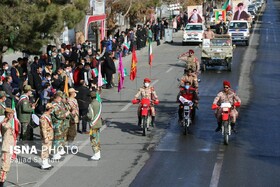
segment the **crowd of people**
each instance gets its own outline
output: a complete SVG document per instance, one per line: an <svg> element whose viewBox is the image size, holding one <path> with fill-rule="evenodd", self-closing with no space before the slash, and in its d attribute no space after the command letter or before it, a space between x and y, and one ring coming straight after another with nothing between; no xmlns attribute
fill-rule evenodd
<svg viewBox="0 0 280 187"><path fill-rule="evenodd" d="M114 87L114 75L116 71L115 61L119 58L120 55L125 56L131 53L133 49L139 50L147 45L148 42L156 41L158 45L163 37L165 27L167 23L164 20L161 22L148 23L144 25L139 25L134 29L130 29L120 32L118 31L114 34L110 34L101 41L101 50L100 52L95 49L91 42L87 41L81 44L73 44L71 45L63 44L59 47L49 45L46 52L40 56L36 56L31 60L26 57L14 60L10 63L4 61L0 70L0 116L3 116L2 124L2 163L0 181L0 185L3 185L10 167L10 158L14 156L9 149L3 149L4 146L14 145L15 141L24 146L34 139L34 128L39 126L43 149L41 153L42 164L41 169L48 169L52 167L48 161L51 150L56 150L53 154L53 159L60 159L65 153L65 145L69 146L70 149L75 148L74 140L78 132L85 134L89 134L93 152L92 160L99 160L101 156L100 151L100 144L99 133L103 122L101 118L101 106L100 95L102 89L109 89ZM100 69L103 79L103 87L98 86L98 78ZM18 120L20 129L16 129L14 122L16 116ZM19 134L17 138L13 138L17 130Z"/></svg>

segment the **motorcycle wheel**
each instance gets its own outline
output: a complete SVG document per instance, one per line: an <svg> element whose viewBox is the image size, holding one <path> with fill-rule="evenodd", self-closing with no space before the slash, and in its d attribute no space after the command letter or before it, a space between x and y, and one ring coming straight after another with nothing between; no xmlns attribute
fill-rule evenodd
<svg viewBox="0 0 280 187"><path fill-rule="evenodd" d="M183 134L186 135L189 131L189 124L190 126L189 121L190 120L186 119L184 121L184 129Z"/></svg>
<svg viewBox="0 0 280 187"><path fill-rule="evenodd" d="M229 122L227 121L223 121L223 124L222 124L224 128L224 144L227 145L229 144Z"/></svg>
<svg viewBox="0 0 280 187"><path fill-rule="evenodd" d="M145 136L146 136L147 132L147 116L143 116L142 118L143 130L142 135Z"/></svg>

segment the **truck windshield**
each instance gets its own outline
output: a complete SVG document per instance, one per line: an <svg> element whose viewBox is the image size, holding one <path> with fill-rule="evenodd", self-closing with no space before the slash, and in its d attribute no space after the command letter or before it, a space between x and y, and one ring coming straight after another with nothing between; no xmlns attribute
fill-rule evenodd
<svg viewBox="0 0 280 187"><path fill-rule="evenodd" d="M244 22L234 22L230 23L229 29L247 29L247 24Z"/></svg>
<svg viewBox="0 0 280 187"><path fill-rule="evenodd" d="M187 25L185 29L186 30L202 30L202 25Z"/></svg>
<svg viewBox="0 0 280 187"><path fill-rule="evenodd" d="M230 46L231 44L231 40L229 39L212 39L210 43L210 46Z"/></svg>

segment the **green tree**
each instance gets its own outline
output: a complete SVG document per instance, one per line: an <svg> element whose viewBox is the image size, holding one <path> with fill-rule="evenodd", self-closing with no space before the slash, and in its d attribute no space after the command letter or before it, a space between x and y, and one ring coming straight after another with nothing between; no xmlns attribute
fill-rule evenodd
<svg viewBox="0 0 280 187"><path fill-rule="evenodd" d="M63 31L64 25L67 25L71 29L84 18L86 9L88 6L89 0L16 0L1 0L0 3L0 58L7 47L12 49L21 51L24 50L34 53L39 51L41 47L57 36Z"/></svg>

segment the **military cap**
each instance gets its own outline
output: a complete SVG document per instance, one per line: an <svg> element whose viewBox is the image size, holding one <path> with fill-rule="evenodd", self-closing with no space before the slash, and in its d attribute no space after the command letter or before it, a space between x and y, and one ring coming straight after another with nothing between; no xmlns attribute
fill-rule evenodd
<svg viewBox="0 0 280 187"><path fill-rule="evenodd" d="M59 97L58 96L62 98L63 98L63 92L61 91L57 91L55 95L55 97Z"/></svg>
<svg viewBox="0 0 280 187"><path fill-rule="evenodd" d="M5 108L5 112L8 113L14 113L14 110L10 108L6 107L8 108Z"/></svg>
<svg viewBox="0 0 280 187"><path fill-rule="evenodd" d="M5 91L0 91L0 98L2 98L6 96L6 95Z"/></svg>
<svg viewBox="0 0 280 187"><path fill-rule="evenodd" d="M53 106L51 103L47 103L46 106L46 110L48 110L54 107Z"/></svg>
<svg viewBox="0 0 280 187"><path fill-rule="evenodd" d="M30 85L25 85L23 89L23 90L25 93L29 91L32 91L33 90Z"/></svg>
<svg viewBox="0 0 280 187"><path fill-rule="evenodd" d="M78 91L73 88L70 88L68 91L69 93L73 93L74 92L78 93Z"/></svg>

